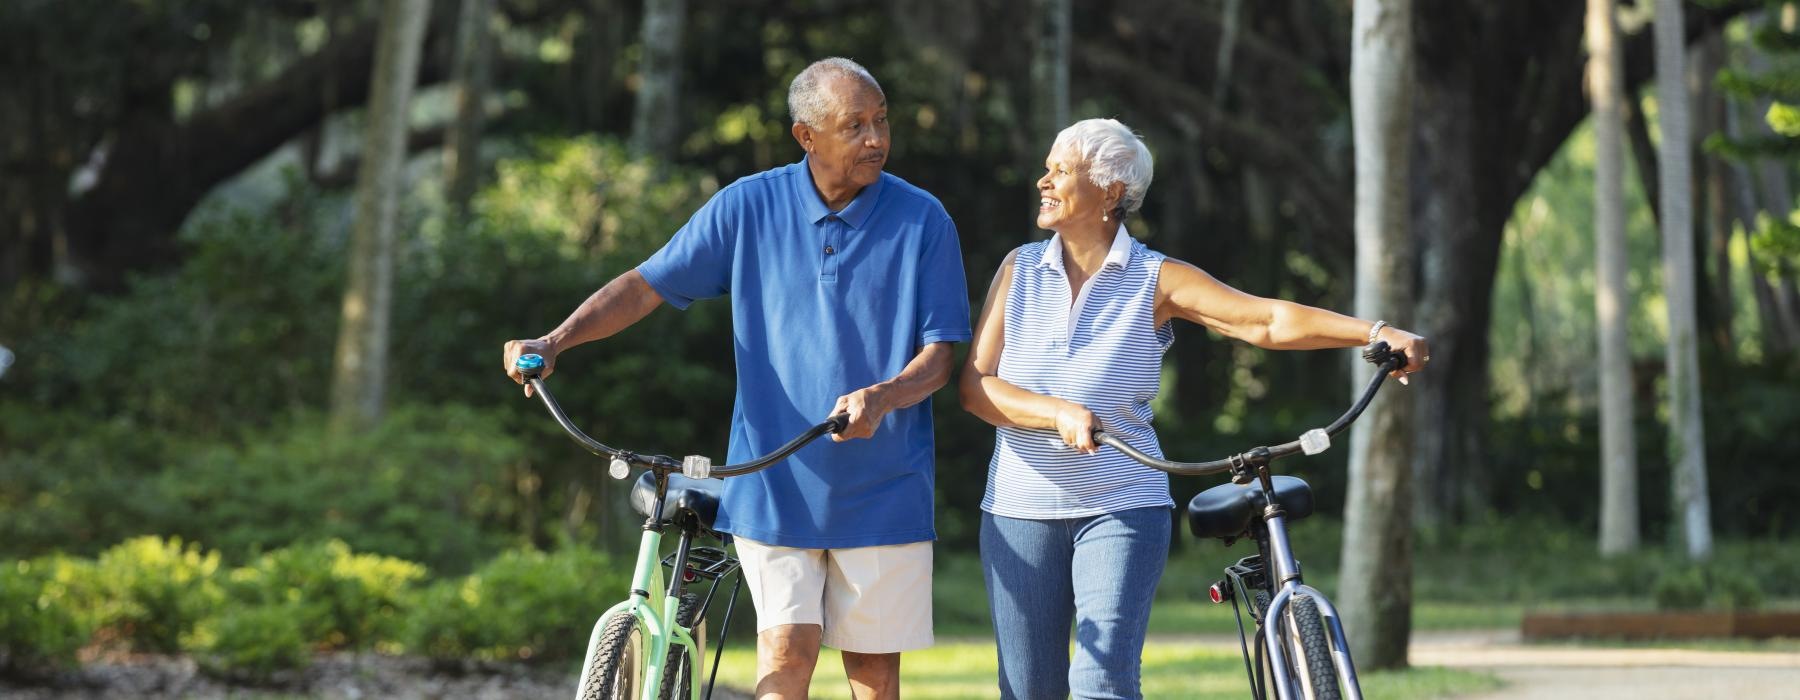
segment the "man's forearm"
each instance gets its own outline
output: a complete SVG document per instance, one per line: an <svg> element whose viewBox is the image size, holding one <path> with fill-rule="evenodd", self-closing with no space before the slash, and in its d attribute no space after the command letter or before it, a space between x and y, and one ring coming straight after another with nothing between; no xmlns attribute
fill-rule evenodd
<svg viewBox="0 0 1800 700"><path fill-rule="evenodd" d="M873 387L879 391L889 411L909 407L922 401L947 383L953 361L952 344L948 342L927 344L898 375Z"/></svg>
<svg viewBox="0 0 1800 700"><path fill-rule="evenodd" d="M619 276L594 293L554 330L544 336L559 352L578 345L611 336L642 319L662 303L662 299L635 268Z"/></svg>

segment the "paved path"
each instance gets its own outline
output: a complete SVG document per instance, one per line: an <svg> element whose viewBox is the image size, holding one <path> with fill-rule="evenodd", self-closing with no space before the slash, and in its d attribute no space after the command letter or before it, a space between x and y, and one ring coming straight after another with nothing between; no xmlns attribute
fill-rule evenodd
<svg viewBox="0 0 1800 700"><path fill-rule="evenodd" d="M1659 648L1619 648L1599 646L1522 645L1516 631L1493 632L1418 634L1410 648L1409 657L1414 666L1446 666L1493 673L1505 684L1502 689L1465 698L1469 700L1544 700L1570 698L1627 698L1631 700L1681 700L1715 698L1800 698L1800 653Z"/></svg>

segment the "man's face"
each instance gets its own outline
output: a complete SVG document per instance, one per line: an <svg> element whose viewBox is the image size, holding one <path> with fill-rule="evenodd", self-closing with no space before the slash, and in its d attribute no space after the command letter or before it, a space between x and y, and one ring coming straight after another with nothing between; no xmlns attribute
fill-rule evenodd
<svg viewBox="0 0 1800 700"><path fill-rule="evenodd" d="M878 89L858 79L840 76L832 78L821 86L832 108L820 124L800 124L794 131L808 153L821 190L860 189L879 180L889 149L889 128L885 98Z"/></svg>

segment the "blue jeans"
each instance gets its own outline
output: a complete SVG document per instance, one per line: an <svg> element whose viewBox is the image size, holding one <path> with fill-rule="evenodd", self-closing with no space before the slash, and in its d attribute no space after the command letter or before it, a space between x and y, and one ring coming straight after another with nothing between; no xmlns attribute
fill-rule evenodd
<svg viewBox="0 0 1800 700"><path fill-rule="evenodd" d="M1043 520L1014 519L983 512L980 536L980 552L997 641L1001 697L1034 700L1049 698L1139 698L1140 666L1153 595L1168 556L1171 522L1168 508L1150 507L1075 519ZM1071 622L1075 625L1075 656L1071 665L1068 642Z"/></svg>

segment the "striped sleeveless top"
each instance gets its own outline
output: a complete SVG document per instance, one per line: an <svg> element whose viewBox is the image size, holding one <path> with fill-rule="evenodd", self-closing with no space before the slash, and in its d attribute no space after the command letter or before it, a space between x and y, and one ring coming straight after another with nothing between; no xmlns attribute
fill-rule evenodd
<svg viewBox="0 0 1800 700"><path fill-rule="evenodd" d="M1160 447L1152 427L1150 402L1158 395L1162 356L1174 339L1171 322L1155 327L1156 292L1163 256L1130 237L1121 225L1105 261L1073 301L1064 267L1060 236L1019 247L1004 312L1004 345L997 377L1023 389L1072 401L1092 410L1104 430L1148 454L1161 457ZM1140 507L1173 507L1167 476L1107 447L1089 456L1065 445L1056 430L1001 427L998 431L981 509L999 516L1026 519L1056 519L1086 517Z"/></svg>

